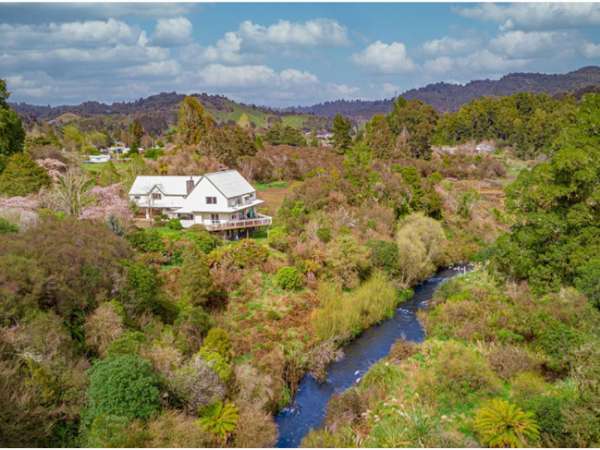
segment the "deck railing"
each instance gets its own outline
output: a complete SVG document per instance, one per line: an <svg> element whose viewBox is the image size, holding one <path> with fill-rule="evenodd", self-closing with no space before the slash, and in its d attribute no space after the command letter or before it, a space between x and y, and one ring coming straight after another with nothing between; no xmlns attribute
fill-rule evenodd
<svg viewBox="0 0 600 450"><path fill-rule="evenodd" d="M272 222L272 218L268 216L262 215L258 215L258 217L249 219L226 220L220 220L209 222L204 223L205 228L209 231L218 231L234 229L245 228L250 228L264 226L269 226Z"/></svg>

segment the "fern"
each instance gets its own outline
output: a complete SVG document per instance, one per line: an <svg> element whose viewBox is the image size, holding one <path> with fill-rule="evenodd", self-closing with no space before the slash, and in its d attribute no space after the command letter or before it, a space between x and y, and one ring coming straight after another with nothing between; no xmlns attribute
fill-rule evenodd
<svg viewBox="0 0 600 450"><path fill-rule="evenodd" d="M217 436L225 440L230 433L234 431L237 425L239 415L237 407L232 402L223 402L219 401L207 407L202 411L202 415L198 421L203 428Z"/></svg>
<svg viewBox="0 0 600 450"><path fill-rule="evenodd" d="M478 410L474 422L475 429L479 435L482 443L490 447L509 447L513 448L526 446L530 443L535 443L539 437L539 428L531 413L522 411L519 407L504 400L500 399L495 399L490 401Z"/></svg>

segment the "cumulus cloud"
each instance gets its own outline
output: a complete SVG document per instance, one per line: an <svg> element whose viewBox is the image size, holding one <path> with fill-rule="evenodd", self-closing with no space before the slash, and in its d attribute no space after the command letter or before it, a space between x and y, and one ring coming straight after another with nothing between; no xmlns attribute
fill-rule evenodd
<svg viewBox="0 0 600 450"><path fill-rule="evenodd" d="M111 18L105 21L96 20L92 21L57 23L53 23L35 26L34 25L10 24L4 23L0 24L0 48L5 48L11 50L54 47L75 45L80 46L108 45L121 44L125 45L135 43L139 37L140 31L124 22L116 20Z"/></svg>
<svg viewBox="0 0 600 450"><path fill-rule="evenodd" d="M304 22L292 22L285 20L281 20L274 24L266 26L247 21L242 22L237 33L240 37L249 43L262 47L275 45L278 46L289 46L312 47L325 45L332 46L338 46L345 45L349 42L347 34L346 28L334 20L320 18L322 19L315 19Z"/></svg>
<svg viewBox="0 0 600 450"><path fill-rule="evenodd" d="M585 26L600 26L600 3L520 3L505 5L499 5L491 3L484 3L479 5L460 9L458 13L469 18L494 22L498 22L503 30L517 29L532 30L570 28L577 28Z"/></svg>
<svg viewBox="0 0 600 450"><path fill-rule="evenodd" d="M600 58L600 44L596 44L589 42L585 42L583 45L582 51L584 55L588 58Z"/></svg>
<svg viewBox="0 0 600 450"><path fill-rule="evenodd" d="M452 72L456 75L467 76L471 78L481 75L485 76L502 74L508 71L520 69L527 65L529 60L521 58L508 58L504 56L496 54L488 49L482 49L467 55L458 57L439 57L425 62L423 66L426 74L431 75L440 75Z"/></svg>
<svg viewBox="0 0 600 450"><path fill-rule="evenodd" d="M573 38L570 34L565 32L543 31L535 31L527 32L518 30L503 33L491 40L490 47L496 51L512 57L522 57L541 56L550 52L556 52L560 49L571 44Z"/></svg>
<svg viewBox="0 0 600 450"><path fill-rule="evenodd" d="M443 38L426 41L422 46L425 53L431 56L455 54L463 52L472 49L474 44L473 40L467 39L458 39L445 36Z"/></svg>
<svg viewBox="0 0 600 450"><path fill-rule="evenodd" d="M407 54L405 45L400 42L393 42L389 44L380 41L376 41L360 52L353 55L351 60L356 64L374 72L384 74L399 74L408 73L414 71L416 67L414 63Z"/></svg>
<svg viewBox="0 0 600 450"><path fill-rule="evenodd" d="M177 17L173 18L158 19L153 35L153 41L156 45L167 46L172 46L181 45L187 43L191 40L192 28L192 24L186 17Z"/></svg>

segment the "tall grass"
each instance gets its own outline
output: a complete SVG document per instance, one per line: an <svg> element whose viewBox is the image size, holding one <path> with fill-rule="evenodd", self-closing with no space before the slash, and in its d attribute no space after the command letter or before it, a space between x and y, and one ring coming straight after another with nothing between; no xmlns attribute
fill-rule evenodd
<svg viewBox="0 0 600 450"><path fill-rule="evenodd" d="M373 276L354 291L344 293L339 287L329 283L324 283L319 286L318 292L320 307L313 312L312 323L318 337L323 340L332 339L342 342L352 338L370 326L384 319L392 316L401 297L396 289L383 273L377 271Z"/></svg>

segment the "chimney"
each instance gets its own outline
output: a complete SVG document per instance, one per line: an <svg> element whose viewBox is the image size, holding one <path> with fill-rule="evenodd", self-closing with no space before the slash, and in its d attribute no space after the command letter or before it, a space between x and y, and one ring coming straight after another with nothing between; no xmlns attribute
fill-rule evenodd
<svg viewBox="0 0 600 450"><path fill-rule="evenodd" d="M186 192L188 196L192 191L194 188L194 182L192 177L191 176L189 180L186 180Z"/></svg>

